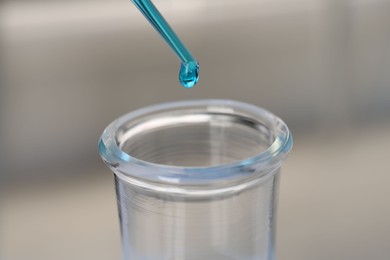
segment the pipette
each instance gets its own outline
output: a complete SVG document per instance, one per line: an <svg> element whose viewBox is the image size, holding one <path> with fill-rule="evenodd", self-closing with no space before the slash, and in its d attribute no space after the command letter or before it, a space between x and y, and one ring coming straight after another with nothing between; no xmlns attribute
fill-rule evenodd
<svg viewBox="0 0 390 260"><path fill-rule="evenodd" d="M175 53L181 61L181 65L179 75L179 80L182 85L186 88L192 88L197 82L199 78L199 65L188 50L181 41L155 6L150 0L131 0L163 38Z"/></svg>

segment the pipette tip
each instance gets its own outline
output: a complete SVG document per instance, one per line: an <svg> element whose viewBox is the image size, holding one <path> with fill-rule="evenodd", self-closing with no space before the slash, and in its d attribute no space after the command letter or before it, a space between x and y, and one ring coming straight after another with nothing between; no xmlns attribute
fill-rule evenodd
<svg viewBox="0 0 390 260"><path fill-rule="evenodd" d="M179 76L179 80L182 86L186 88L191 88L195 86L198 81L199 77L199 63L195 61L191 61L186 63L182 63L181 66Z"/></svg>

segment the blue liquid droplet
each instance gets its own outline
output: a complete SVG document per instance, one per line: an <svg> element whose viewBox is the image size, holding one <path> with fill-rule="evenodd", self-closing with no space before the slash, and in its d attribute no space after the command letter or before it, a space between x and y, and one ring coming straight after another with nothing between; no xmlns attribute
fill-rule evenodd
<svg viewBox="0 0 390 260"><path fill-rule="evenodd" d="M182 85L186 88L193 88L198 81L199 77L199 64L195 61L191 61L187 63L182 63L181 66L179 76L179 80Z"/></svg>

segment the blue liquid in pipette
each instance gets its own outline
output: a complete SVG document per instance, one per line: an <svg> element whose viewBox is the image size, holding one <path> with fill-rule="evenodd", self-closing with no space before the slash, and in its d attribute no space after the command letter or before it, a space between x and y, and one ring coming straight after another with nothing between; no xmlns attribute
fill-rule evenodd
<svg viewBox="0 0 390 260"><path fill-rule="evenodd" d="M192 88L198 82L199 76L199 65L188 50L180 40L161 14L150 0L131 0L159 33L175 53L181 61L181 65L179 75L179 80L182 85L186 88Z"/></svg>
<svg viewBox="0 0 390 260"><path fill-rule="evenodd" d="M191 61L187 63L182 63L181 66L179 74L179 80L182 85L186 88L191 88L197 83L199 76L199 67L198 63L195 62L197 61Z"/></svg>

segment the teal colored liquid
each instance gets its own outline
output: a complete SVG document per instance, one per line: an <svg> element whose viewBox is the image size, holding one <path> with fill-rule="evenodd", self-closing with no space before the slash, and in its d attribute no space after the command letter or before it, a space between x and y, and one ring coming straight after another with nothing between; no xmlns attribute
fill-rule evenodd
<svg viewBox="0 0 390 260"><path fill-rule="evenodd" d="M170 47L175 53L181 61L181 65L179 75L179 80L182 85L186 88L192 88L198 82L199 76L199 64L194 58L175 33L161 14L150 0L131 0L163 38Z"/></svg>

